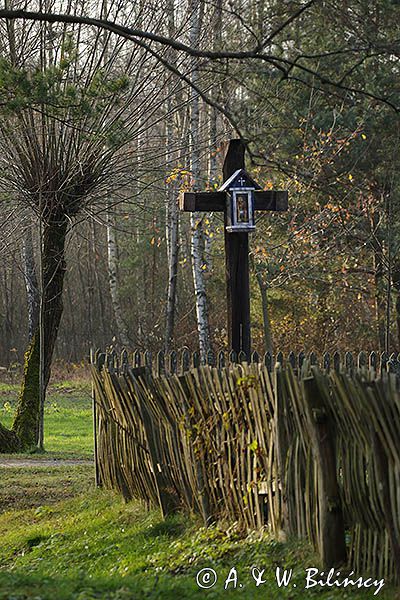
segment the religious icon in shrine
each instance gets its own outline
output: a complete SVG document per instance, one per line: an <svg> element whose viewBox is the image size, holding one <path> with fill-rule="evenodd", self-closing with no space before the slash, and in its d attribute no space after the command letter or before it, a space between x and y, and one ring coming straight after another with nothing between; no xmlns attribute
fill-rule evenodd
<svg viewBox="0 0 400 600"><path fill-rule="evenodd" d="M227 226L226 228L229 233L240 232L245 232L247 233L255 231L254 216L254 191L262 188L248 175L244 169L239 169L223 184L219 190L220 192L227 191Z"/></svg>
<svg viewBox="0 0 400 600"><path fill-rule="evenodd" d="M249 198L248 193L240 193L236 195L237 222L238 223L249 223Z"/></svg>

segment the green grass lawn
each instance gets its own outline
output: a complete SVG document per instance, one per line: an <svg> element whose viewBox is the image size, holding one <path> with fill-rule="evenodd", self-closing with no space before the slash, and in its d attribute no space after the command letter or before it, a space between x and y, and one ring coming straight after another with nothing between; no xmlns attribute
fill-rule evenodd
<svg viewBox="0 0 400 600"><path fill-rule="evenodd" d="M244 538L232 529L213 527L206 531L197 520L180 514L163 522L158 511L147 512L137 503L124 504L111 493L93 490L70 500L23 511L4 513L0 518L0 598L10 600L115 599L159 598L174 599L239 597L245 600L254 598L279 599L322 598L326 600L340 598L356 599L374 597L371 590L353 592L341 590L304 590L304 569L315 565L315 560L308 545L297 542L280 543L267 536L253 535ZM210 590L198 588L195 575L203 568L211 568L219 575L216 585ZM273 576L277 565L294 569L294 577L289 588L279 588ZM264 570L266 583L256 587L250 573L252 565ZM237 587L224 590L224 584L232 566L238 571ZM379 597L388 600L397 597L394 589L380 592Z"/></svg>
<svg viewBox="0 0 400 600"><path fill-rule="evenodd" d="M93 454L91 391L90 382L72 380L61 383L55 383L50 386L45 405L45 448L49 458L91 458ZM0 383L0 420L3 425L10 427L12 423L20 386Z"/></svg>
<svg viewBox="0 0 400 600"><path fill-rule="evenodd" d="M24 466L0 466L0 600L102 600L231 598L276 600L281 598L291 600L320 598L324 600L373 598L374 588L360 591L317 587L305 591L305 568L319 566L309 545L298 541L278 542L267 534L253 533L247 536L240 535L233 527L215 526L206 530L198 519L181 514L163 521L158 510L147 512L139 502L124 503L113 492L93 489L93 465L83 462L59 466L29 464L28 460L61 457L72 459L90 457L92 449L92 429L90 399L90 387L87 382L70 382L51 386L46 408L46 455L20 456ZM10 425L18 389L0 386L0 420ZM196 582L196 574L204 568L213 569L219 578L211 589L200 589ZM287 588L279 588L275 579L275 570L277 566L294 570L294 576ZM266 582L257 588L251 574L251 566L266 570L263 577ZM400 599L397 591L385 585L378 597L390 600ZM227 591L223 586L232 567L236 569L238 579L236 589L233 578Z"/></svg>

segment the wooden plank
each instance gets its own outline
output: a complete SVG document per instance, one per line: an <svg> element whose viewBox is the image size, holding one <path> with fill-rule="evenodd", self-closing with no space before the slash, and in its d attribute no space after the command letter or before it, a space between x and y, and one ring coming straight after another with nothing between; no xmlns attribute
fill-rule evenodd
<svg viewBox="0 0 400 600"><path fill-rule="evenodd" d="M289 500L286 487L286 463L290 442L286 428L285 401L283 393L283 377L281 365L278 363L275 368L273 385L274 405L273 413L274 417L273 430L275 449L275 453L280 487L282 492L281 505L282 530L285 534L290 530L289 525Z"/></svg>
<svg viewBox="0 0 400 600"><path fill-rule="evenodd" d="M226 192L187 192L180 195L179 202L180 210L188 212L224 212L226 207ZM255 210L270 211L276 211L280 212L288 210L288 192L279 190L256 190L254 194L254 204Z"/></svg>
<svg viewBox="0 0 400 600"><path fill-rule="evenodd" d="M226 192L187 192L180 195L179 200L179 204L180 210L188 212L197 212L201 211L210 212L224 212L226 207Z"/></svg>
<svg viewBox="0 0 400 600"><path fill-rule="evenodd" d="M249 357L251 348L250 329L250 297L249 274L249 246L248 233L228 233L226 229L227 223L227 216L225 212L225 245L227 292L227 302L229 347L238 353L243 350ZM236 170L245 168L245 146L243 140L231 140L227 146L223 169L223 177L225 182Z"/></svg>

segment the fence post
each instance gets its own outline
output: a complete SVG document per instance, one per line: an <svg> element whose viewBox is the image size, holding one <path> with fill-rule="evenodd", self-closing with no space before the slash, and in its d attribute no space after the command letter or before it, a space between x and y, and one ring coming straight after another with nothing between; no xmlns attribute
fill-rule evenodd
<svg viewBox="0 0 400 600"><path fill-rule="evenodd" d="M207 353L206 359L206 363L208 366L215 367L216 365L216 358L215 354L212 349L209 349Z"/></svg>
<svg viewBox="0 0 400 600"><path fill-rule="evenodd" d="M228 359L228 363L231 365L236 364L238 361L237 353L233 350L229 352Z"/></svg>
<svg viewBox="0 0 400 600"><path fill-rule="evenodd" d="M238 363L240 364L245 362L247 363L249 359L247 353L242 350L241 350L238 355Z"/></svg>
<svg viewBox="0 0 400 600"><path fill-rule="evenodd" d="M181 356L181 373L183 374L190 370L190 353L188 349L189 348L183 348Z"/></svg>
<svg viewBox="0 0 400 600"><path fill-rule="evenodd" d="M165 355L163 351L159 351L157 354L156 361L156 376L159 377L163 376L165 373Z"/></svg>
<svg viewBox="0 0 400 600"><path fill-rule="evenodd" d="M264 359L264 364L268 371L269 372L271 373L272 369L273 359L272 360L272 355L270 351L267 351L264 355L263 361Z"/></svg>
<svg viewBox="0 0 400 600"><path fill-rule="evenodd" d="M361 351L358 355L357 360L357 365L358 369L361 369L367 366L368 359L365 353L366 352Z"/></svg>
<svg viewBox="0 0 400 600"><path fill-rule="evenodd" d="M389 537L395 570L396 580L400 583L400 540L396 531L396 527L393 516L393 507L391 501L389 463L387 453L377 432L373 431L372 441L378 479L378 487L384 515L384 520Z"/></svg>
<svg viewBox="0 0 400 600"><path fill-rule="evenodd" d="M294 370L296 367L296 356L294 352L292 351L290 351L288 355L287 362L292 368Z"/></svg>
<svg viewBox="0 0 400 600"><path fill-rule="evenodd" d="M283 376L281 363L276 363L274 370L274 423L276 452L278 471L282 503L281 516L281 525L283 533L291 533L290 529L286 485L286 467L287 455L289 447L289 442L285 425L286 421L286 417L285 412L286 408L286 404L283 392ZM279 485L277 482L276 489L276 494L279 494Z"/></svg>
<svg viewBox="0 0 400 600"><path fill-rule="evenodd" d="M92 375L91 389L92 399L93 425L93 445L94 455L95 477L95 483L96 487L100 487L101 484L100 479L98 459L97 431L98 420L94 380ZM100 361L99 358L99 354L94 355L93 348L90 351L90 360L92 367L100 371L99 365Z"/></svg>
<svg viewBox="0 0 400 600"><path fill-rule="evenodd" d="M335 372L339 372L340 371L341 361L341 357L339 353L339 352L336 351L333 356L333 360L334 370Z"/></svg>
<svg viewBox="0 0 400 600"><path fill-rule="evenodd" d="M320 557L324 568L332 568L344 563L346 559L346 551L344 519L336 473L336 460L334 440L332 438L332 427L315 377L311 376L303 379L303 384L305 411L312 443L312 450L317 467L318 479L319 533L318 533ZM324 377L324 381L329 381Z"/></svg>
<svg viewBox="0 0 400 600"><path fill-rule="evenodd" d="M169 358L168 363L169 371L169 375L173 375L177 374L178 361L178 357L176 351L171 351L168 358Z"/></svg>
<svg viewBox="0 0 400 600"><path fill-rule="evenodd" d="M354 365L354 361L353 354L350 352L346 352L345 355L345 368L348 373L351 374L353 373Z"/></svg>

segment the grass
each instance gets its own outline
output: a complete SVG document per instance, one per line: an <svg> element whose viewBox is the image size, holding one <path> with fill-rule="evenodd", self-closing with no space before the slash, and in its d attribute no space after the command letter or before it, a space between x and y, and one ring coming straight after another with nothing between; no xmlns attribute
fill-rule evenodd
<svg viewBox="0 0 400 600"><path fill-rule="evenodd" d="M0 467L0 479L2 484L0 488L0 513L7 510L17 510L51 505L60 501L86 493L93 488L93 465L79 465L51 467L47 466L23 467Z"/></svg>
<svg viewBox="0 0 400 600"><path fill-rule="evenodd" d="M46 407L46 455L20 456L22 466L0 467L0 600L102 600L229 598L278 600L283 599L320 598L324 600L372 598L374 590L333 589L318 587L305 591L305 568L318 565L309 545L298 541L278 542L266 534L254 533L244 537L232 527L228 528L220 524L205 530L197 518L179 514L164 521L157 510L147 511L137 502L125 504L113 492L93 489L93 465L81 462L60 466L50 466L48 461L28 464L32 458L89 458L92 451L92 429L89 384L85 381L72 380L51 386ZM0 421L11 423L18 391L16 386L0 385ZM208 590L198 588L195 575L203 568L211 568L219 575L216 585ZM294 569L294 578L287 588L279 588L274 577L276 566ZM264 570L265 583L257 587L251 576L252 565ZM223 588L232 566L238 571L237 587ZM400 599L398 591L385 587L378 597L387 600Z"/></svg>
<svg viewBox="0 0 400 600"><path fill-rule="evenodd" d="M90 382L86 380L77 380L71 379L61 383L57 382L50 385L45 406L45 446L48 458L60 458L83 459L92 458L93 452L91 393ZM0 383L0 420L3 425L11 427L20 387L14 384Z"/></svg>
<svg viewBox="0 0 400 600"><path fill-rule="evenodd" d="M5 513L0 518L0 600L86 600L101 598L109 600L143 598L183 599L239 597L245 600L261 598L278 599L322 598L326 600L340 598L359 599L372 597L372 590L352 591L322 589L304 590L304 569L315 565L315 559L308 545L297 542L280 543L265 535L254 534L243 539L234 529L214 527L205 530L196 519L179 514L163 522L158 511L147 512L137 503L124 504L110 492L96 490L70 500L29 510ZM217 584L210 590L199 589L195 575L203 568L213 568L219 577ZM277 565L287 568L294 568L294 578L288 588L279 588L273 576ZM252 564L265 570L266 583L257 588L250 574ZM224 583L232 567L236 568L238 575L238 587L224 590ZM394 589L380 592L379 598L395 600Z"/></svg>

